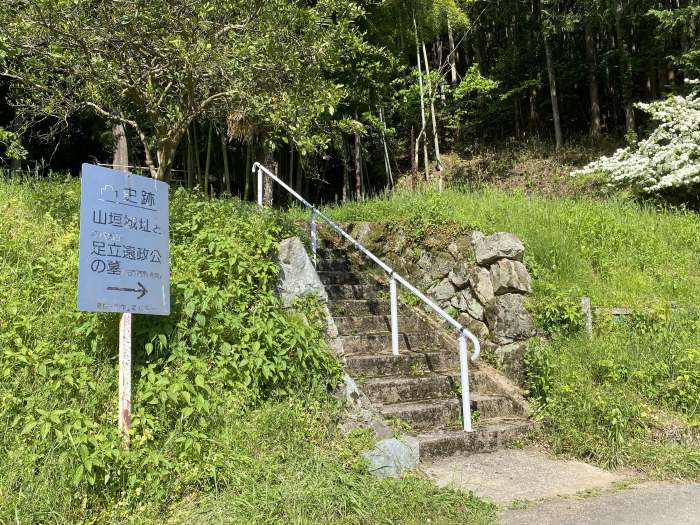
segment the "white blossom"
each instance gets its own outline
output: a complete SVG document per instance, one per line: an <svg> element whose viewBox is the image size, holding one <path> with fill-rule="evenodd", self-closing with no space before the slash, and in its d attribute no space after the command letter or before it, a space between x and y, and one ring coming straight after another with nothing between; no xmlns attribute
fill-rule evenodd
<svg viewBox="0 0 700 525"><path fill-rule="evenodd" d="M639 108L648 114L659 124L649 137L630 147L619 149L610 157L602 157L583 168L572 173L573 176L600 173L607 174L612 185L629 185L644 193L652 193L665 190L684 189L700 183L700 91L700 82L693 80L687 82L695 90L687 96L673 96L656 102L636 104Z"/></svg>

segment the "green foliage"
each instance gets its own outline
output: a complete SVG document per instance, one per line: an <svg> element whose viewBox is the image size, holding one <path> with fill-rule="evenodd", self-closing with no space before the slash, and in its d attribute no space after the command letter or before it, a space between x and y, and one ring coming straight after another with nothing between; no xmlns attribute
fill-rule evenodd
<svg viewBox="0 0 700 525"><path fill-rule="evenodd" d="M5 156L14 159L25 159L27 156L27 151L22 145L20 140L16 133L5 129L0 125L0 145L4 147L4 151L0 149L0 156Z"/></svg>
<svg viewBox="0 0 700 525"><path fill-rule="evenodd" d="M570 337L532 343L526 355L528 374L528 391L549 440L558 452L573 454L612 467L625 463L639 467L653 475L700 478L700 455L693 451L692 430L700 424L699 414L700 360L697 315L676 314L672 317L644 315L634 318L593 339ZM649 455L661 453L673 459L668 465L654 464ZM680 459L685 457L685 464L679 466Z"/></svg>
<svg viewBox="0 0 700 525"><path fill-rule="evenodd" d="M700 304L700 262L697 251L697 240L700 236L700 222L696 214L684 210L659 208L619 198L604 201L583 197L547 198L535 195L489 189L469 192L456 188L441 192L430 190L416 192L400 190L362 203L353 203L327 209L332 218L348 222L364 220L391 221L406 220L418 224L430 221L441 224L454 223L466 229L477 229L487 234L503 231L513 232L525 242L528 266L537 278L534 282L537 297L548 294L547 290L573 291L590 297L594 306L635 306L658 302L676 302L679 306Z"/></svg>
<svg viewBox="0 0 700 525"><path fill-rule="evenodd" d="M112 507L126 511L143 507L150 512L192 490L210 490L227 481L228 451L219 447L221 429L267 401L285 398L296 392L322 392L338 383L340 368L323 341L319 308L306 300L293 310L284 310L273 292L278 270L272 259L278 241L292 229L275 214L262 214L235 201L208 202L179 190L172 197L172 314L167 317L135 316L133 346L134 368L131 448L123 451L116 430L116 315L75 312L75 296L79 186L74 182L26 185L3 183L0 201L0 288L8 292L0 305L0 458L0 520L44 521L54 512L67 522L95 519Z"/></svg>
<svg viewBox="0 0 700 525"><path fill-rule="evenodd" d="M535 300L530 303L530 309L537 321L539 326L551 335L572 335L583 329L585 323L579 294L559 292L545 285Z"/></svg>
<svg viewBox="0 0 700 525"><path fill-rule="evenodd" d="M284 136L293 140L302 152L325 148L329 137L318 131L347 93L342 84L326 73L326 66L345 61L361 39L352 21L362 13L356 3L324 0L309 5L278 0L255 3L240 0L210 1L123 1L107 5L84 2L7 0L0 12L0 25L5 29L0 39L0 74L14 80L10 101L17 106L18 117L27 125L48 119L49 124L64 128L70 117L89 110L102 120L122 122L139 141L152 176L167 179L179 144L192 122L203 117L219 123L227 118L233 135L273 140ZM157 49L156 57L143 51Z"/></svg>
<svg viewBox="0 0 700 525"><path fill-rule="evenodd" d="M550 392L552 384L552 350L543 341L536 339L532 339L528 344L524 359L527 370L527 375L526 384L528 397L533 400L541 407L548 404L550 397Z"/></svg>
<svg viewBox="0 0 700 525"><path fill-rule="evenodd" d="M167 317L134 317L133 366L133 417L130 449L124 450L116 430L117 355L117 315L75 312L75 287L77 268L79 186L74 180L33 183L0 182L0 288L5 292L0 311L0 523L273 523L307 522L322 523L493 523L495 507L456 491L441 489L417 477L388 481L373 479L359 453L373 444L366 430L342 436L337 423L341 409L327 391L338 382L340 367L323 342L324 320L318 303L309 297L284 310L273 293L278 267L271 261L279 239L292 233L292 225L277 213L261 212L236 200L208 201L180 190L171 197L171 246L172 314Z"/></svg>

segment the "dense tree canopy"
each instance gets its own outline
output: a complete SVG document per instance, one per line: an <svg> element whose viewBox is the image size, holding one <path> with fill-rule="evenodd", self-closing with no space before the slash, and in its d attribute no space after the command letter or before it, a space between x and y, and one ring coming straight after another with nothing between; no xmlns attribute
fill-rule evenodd
<svg viewBox="0 0 700 525"><path fill-rule="evenodd" d="M75 2L63 0L8 0L3 10L5 76L18 81L12 100L23 124L49 117L59 126L71 115L85 109L93 110L98 116L125 124L141 141L146 163L154 177L167 178L179 145L188 128L197 119L222 119L231 114L253 120L273 133L288 132L300 143L315 145L319 138L313 136L314 120L335 107L344 91L323 73L326 64L334 61L351 28L350 22L356 14L353 4L324 0L311 7L279 0L256 2L235 0L211 2L122 0L113 2Z"/></svg>
<svg viewBox="0 0 700 525"><path fill-rule="evenodd" d="M253 161L264 153L293 184L311 198L357 198L394 182L396 173L409 173L414 181L442 176L442 154L451 151L461 154L476 145L535 139L551 140L556 146L583 138L635 141L649 120L635 105L661 99L683 89L684 80L700 74L700 8L696 1L638 0L414 0L290 2L275 0L208 2L122 0L102 3L72 2L64 0L7 0L0 16L0 69L13 114L0 118L0 125L14 132L62 130L74 115L100 119L106 136L113 122L125 123L131 162L146 165L153 176L166 178L173 167L191 185L253 197L248 172ZM92 154L109 162L109 148Z"/></svg>

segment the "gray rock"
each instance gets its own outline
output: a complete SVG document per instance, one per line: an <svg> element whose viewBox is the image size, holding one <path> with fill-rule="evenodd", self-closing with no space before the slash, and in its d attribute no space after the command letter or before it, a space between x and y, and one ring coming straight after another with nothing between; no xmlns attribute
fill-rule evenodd
<svg viewBox="0 0 700 525"><path fill-rule="evenodd" d="M381 478L392 477L398 477L405 471L410 470L416 467L419 461L419 444L418 440L412 437L404 435L399 438L386 439L379 441L373 449L362 453L362 455L367 462L370 472L374 475Z"/></svg>
<svg viewBox="0 0 700 525"><path fill-rule="evenodd" d="M525 382L525 368L524 357L527 345L525 342L516 342L497 347L495 351L496 360L498 369L502 371L507 377L519 385L524 386Z"/></svg>
<svg viewBox="0 0 700 525"><path fill-rule="evenodd" d="M486 268L474 267L469 269L469 283L479 301L484 305L485 305L493 299L494 293L490 273Z"/></svg>
<svg viewBox="0 0 700 525"><path fill-rule="evenodd" d="M292 237L282 241L279 246L278 259L280 267L277 288L277 292L285 306L289 306L297 297L312 294L317 296L325 302L328 298L324 287L321 282L301 240L297 237Z"/></svg>
<svg viewBox="0 0 700 525"><path fill-rule="evenodd" d="M499 344L507 344L516 341L524 340L535 335L535 325L531 316L525 308L525 296L517 294L505 294L496 297L489 302L486 308L486 317L492 336L492 340Z"/></svg>
<svg viewBox="0 0 700 525"><path fill-rule="evenodd" d="M459 259L461 255L460 252L458 245L453 242L448 245L447 249L450 254L456 259Z"/></svg>
<svg viewBox="0 0 700 525"><path fill-rule="evenodd" d="M451 306L460 311L466 311L467 306L466 299L463 294L463 292L457 292L452 298L450 302Z"/></svg>
<svg viewBox="0 0 700 525"><path fill-rule="evenodd" d="M359 388L356 383L348 374L344 374L342 381L338 387L335 394L336 398L345 406L346 413L342 427L343 431L347 433L357 428L364 428L372 430L376 439L384 439L392 436L392 432L379 413L373 407L370 401L367 397Z"/></svg>
<svg viewBox="0 0 700 525"><path fill-rule="evenodd" d="M490 273L493 289L495 295L501 295L507 293L529 293L532 291L531 282L531 278L524 264L520 262L506 259L501 259L490 266Z"/></svg>
<svg viewBox="0 0 700 525"><path fill-rule="evenodd" d="M454 286L459 290L461 290L467 287L469 278L469 273L467 265L464 263L459 263L449 272L448 277Z"/></svg>
<svg viewBox="0 0 700 525"><path fill-rule="evenodd" d="M449 302L455 293L455 289L449 279L444 279L427 291L435 301L442 302Z"/></svg>
<svg viewBox="0 0 700 525"><path fill-rule="evenodd" d="M480 232L473 232L472 237L472 242L475 252L476 260L479 265L486 266L499 259L504 258L521 261L523 256L524 246L518 237L511 233L502 232L486 237Z"/></svg>
<svg viewBox="0 0 700 525"><path fill-rule="evenodd" d="M488 327L484 322L474 319L470 315L466 314L461 314L457 320L461 324L476 336L480 343L484 342L488 339L489 335L489 331Z"/></svg>
<svg viewBox="0 0 700 525"><path fill-rule="evenodd" d="M471 289L466 289L457 293L451 300L451 305L460 311L468 313L472 317L478 320L484 320L484 310L482 306L476 298Z"/></svg>
<svg viewBox="0 0 700 525"><path fill-rule="evenodd" d="M448 276L455 262L450 258L448 254L437 254L432 257L432 263L429 269L427 270L430 276L433 280L442 279Z"/></svg>
<svg viewBox="0 0 700 525"><path fill-rule="evenodd" d="M432 259L429 254L429 253L424 251L420 256L417 263L418 267L423 271L427 271L431 268L432 264Z"/></svg>

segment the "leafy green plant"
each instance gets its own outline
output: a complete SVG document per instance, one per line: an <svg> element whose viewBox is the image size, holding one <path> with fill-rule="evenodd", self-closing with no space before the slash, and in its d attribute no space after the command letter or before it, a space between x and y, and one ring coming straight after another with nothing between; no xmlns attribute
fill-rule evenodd
<svg viewBox="0 0 700 525"><path fill-rule="evenodd" d="M320 305L306 299L285 310L274 293L278 270L272 256L280 239L294 231L277 213L261 213L236 201L209 202L180 190L172 193L171 226L171 315L166 317L135 316L133 331L133 407L130 449L123 450L115 425L117 315L76 312L74 305L79 191L76 182L48 182L29 187L6 184L0 202L0 287L9 294L0 306L0 399L2 403L0 449L29 451L12 454L4 463L0 477L0 522L15 511L18 516L39 516L38 503L54 508L72 522L98 515L84 509L136 504L141 494L156 508L183 491L212 488L221 482L215 440L231 414L243 414L270 400L283 399L299 392L326 391L338 382L341 368L324 343ZM54 501L33 497L52 484L70 488L89 504L84 508L57 494ZM22 496L9 489L19 483L23 486ZM13 285L18 278L24 286Z"/></svg>
<svg viewBox="0 0 700 525"><path fill-rule="evenodd" d="M550 393L553 386L553 376L551 350L543 341L534 339L529 342L524 358L526 369L526 384L528 396L537 403L539 407L545 407L550 399Z"/></svg>
<svg viewBox="0 0 700 525"><path fill-rule="evenodd" d="M584 317L580 301L578 301L569 294L560 293L550 289L544 294L539 296L533 301L531 301L530 307L540 327L544 329L549 335L564 335L573 334L584 328Z"/></svg>

